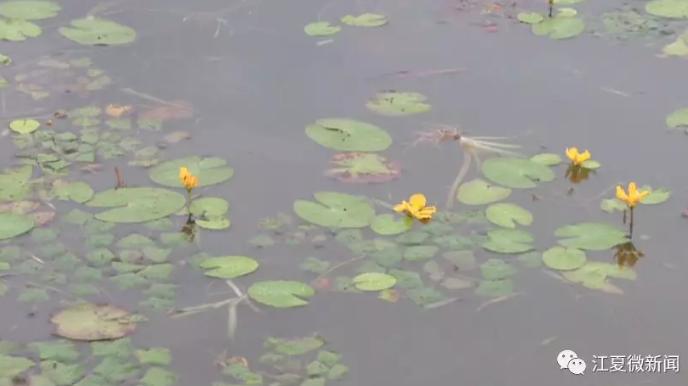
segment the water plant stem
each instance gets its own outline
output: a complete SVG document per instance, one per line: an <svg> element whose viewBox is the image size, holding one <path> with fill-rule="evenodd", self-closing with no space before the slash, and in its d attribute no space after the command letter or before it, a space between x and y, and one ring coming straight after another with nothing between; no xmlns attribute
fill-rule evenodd
<svg viewBox="0 0 688 386"><path fill-rule="evenodd" d="M629 231L629 238L632 238L633 233L634 221L634 207L630 207L629 213L630 212Z"/></svg>
<svg viewBox="0 0 688 386"><path fill-rule="evenodd" d="M469 151L464 151L463 163L461 168L458 173L451 187L447 197L446 208L447 210L451 210L456 199L458 189L466 175L470 167L471 163L471 155Z"/></svg>

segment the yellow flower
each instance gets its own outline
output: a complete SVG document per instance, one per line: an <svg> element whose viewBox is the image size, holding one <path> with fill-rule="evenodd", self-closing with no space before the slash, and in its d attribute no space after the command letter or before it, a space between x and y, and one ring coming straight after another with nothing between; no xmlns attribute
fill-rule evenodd
<svg viewBox="0 0 688 386"><path fill-rule="evenodd" d="M181 167L180 170L180 179L183 184L187 190L187 191L191 192L198 184L198 178L194 176L190 173L186 167Z"/></svg>
<svg viewBox="0 0 688 386"><path fill-rule="evenodd" d="M405 213L423 223L428 223L437 211L437 209L433 206L426 206L427 201L425 196L422 194L415 194L410 197L408 202L404 200L402 203L394 206L394 210L399 213Z"/></svg>
<svg viewBox="0 0 688 386"><path fill-rule="evenodd" d="M619 185L616 189L616 195L618 199L624 202L631 208L635 207L639 202L651 193L648 191L639 192L635 183L632 182L628 184L628 192L624 191L623 187Z"/></svg>
<svg viewBox="0 0 688 386"><path fill-rule="evenodd" d="M580 165L591 158L591 154L587 149L584 153L579 153L578 149L575 147L571 148L567 148L566 150L566 154L573 164L578 165Z"/></svg>

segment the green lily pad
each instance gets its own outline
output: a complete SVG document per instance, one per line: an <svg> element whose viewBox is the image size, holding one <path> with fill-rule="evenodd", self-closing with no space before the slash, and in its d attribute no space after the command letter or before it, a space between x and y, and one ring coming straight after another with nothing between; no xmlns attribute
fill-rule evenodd
<svg viewBox="0 0 688 386"><path fill-rule="evenodd" d="M392 214L383 214L375 217L371 224L371 229L375 232L381 235L397 235L412 229L414 224L413 219L407 216L400 218Z"/></svg>
<svg viewBox="0 0 688 386"><path fill-rule="evenodd" d="M94 196L94 192L90 185L84 181L66 182L62 181L61 183L55 184L51 193L60 200L71 200L77 203L82 204L90 200Z"/></svg>
<svg viewBox="0 0 688 386"><path fill-rule="evenodd" d="M32 119L18 119L10 122L9 126L11 130L20 134L28 134L36 131L40 126L40 122L36 120ZM1 7L3 3L0 3Z"/></svg>
<svg viewBox="0 0 688 386"><path fill-rule="evenodd" d="M393 276L384 273L372 272L358 274L351 280L356 288L362 291L380 291L391 288L396 284L397 279Z"/></svg>
<svg viewBox="0 0 688 386"><path fill-rule="evenodd" d="M388 22L384 15L377 14L371 13L366 13L358 16L348 15L345 16L340 19L343 23L351 26L366 27L379 27L384 25Z"/></svg>
<svg viewBox="0 0 688 386"><path fill-rule="evenodd" d="M601 251L610 249L617 245L628 242L628 238L625 231L616 227L602 223L597 223L588 222L571 225L561 227L555 231L556 237L565 238L557 242L564 247L588 250L597 250Z"/></svg>
<svg viewBox="0 0 688 386"><path fill-rule="evenodd" d="M630 268L608 263L596 262L590 261L578 269L573 271L564 272L563 277L570 281L580 284L591 289L602 290L608 286L607 279L612 278L631 280L636 280L637 276L636 272Z"/></svg>
<svg viewBox="0 0 688 386"><path fill-rule="evenodd" d="M586 25L584 21L578 18L563 16L555 16L557 17L547 18L539 23L531 25L532 34L539 36L548 36L552 39L558 40L572 38L579 35L584 32Z"/></svg>
<svg viewBox="0 0 688 386"><path fill-rule="evenodd" d="M249 287L248 292L249 296L258 302L267 305L278 308L290 308L308 305L308 299L315 295L315 290L307 284L296 281L281 281L267 281L257 282Z"/></svg>
<svg viewBox="0 0 688 386"><path fill-rule="evenodd" d="M627 209L627 205L623 202L615 198L606 199L602 200L600 204L600 208L604 211L608 213L612 213L616 211L623 211Z"/></svg>
<svg viewBox="0 0 688 386"><path fill-rule="evenodd" d="M129 27L106 19L89 17L81 19L72 20L69 27L61 27L58 31L66 38L82 45L121 45L133 42L137 37L136 31Z"/></svg>
<svg viewBox="0 0 688 386"><path fill-rule="evenodd" d="M510 188L521 189L533 188L537 186L537 182L549 182L554 180L556 176L550 168L541 164L526 159L516 158L499 157L489 159L483 163L482 170L485 176L489 179L494 182Z"/></svg>
<svg viewBox="0 0 688 386"><path fill-rule="evenodd" d="M184 187L180 179L180 169L185 166L190 173L198 178L198 187L205 187L221 183L230 179L234 173L234 169L226 166L227 162L224 159L216 157L207 157L191 156L165 162L151 169L149 176L151 180L158 184L169 187L180 188Z"/></svg>
<svg viewBox="0 0 688 386"><path fill-rule="evenodd" d="M513 282L509 279L502 279L500 280L487 280L481 281L475 289L474 292L477 296L495 298L506 296L512 294L514 290Z"/></svg>
<svg viewBox="0 0 688 386"><path fill-rule="evenodd" d="M255 259L244 256L223 256L221 257L214 257L208 258L201 263L198 267L205 269L210 269L204 273L206 276L224 279L231 279L247 275L254 272L258 269L259 264Z"/></svg>
<svg viewBox="0 0 688 386"><path fill-rule="evenodd" d="M654 189L648 185L644 185L637 190L641 191L649 191L650 194L639 202L645 205L654 205L662 203L666 201L670 198L671 194L670 190L664 189Z"/></svg>
<svg viewBox="0 0 688 386"><path fill-rule="evenodd" d="M595 170L601 167L601 165L598 161L592 160L585 160L581 165L582 168L590 170Z"/></svg>
<svg viewBox="0 0 688 386"><path fill-rule="evenodd" d="M489 221L505 228L515 228L517 223L526 226L530 225L533 220L533 215L527 210L519 205L508 203L498 203L489 206L486 210L486 216Z"/></svg>
<svg viewBox="0 0 688 386"><path fill-rule="evenodd" d="M91 207L108 208L114 208L94 215L96 219L106 222L121 223L139 223L151 221L167 217L177 212L186 205L186 198L183 194L160 188L139 187L135 188L124 188L107 190L96 194L86 205Z"/></svg>
<svg viewBox="0 0 688 386"><path fill-rule="evenodd" d="M310 36L328 36L333 35L337 33L341 30L341 26L332 25L328 22L324 21L322 22L315 22L307 24L304 28L305 33Z"/></svg>
<svg viewBox="0 0 688 386"><path fill-rule="evenodd" d="M412 92L382 92L375 95L365 106L369 109L380 114L390 116L399 116L417 114L427 112L431 110L431 105L426 103L427 98L423 94Z"/></svg>
<svg viewBox="0 0 688 386"><path fill-rule="evenodd" d="M228 212L229 208L229 203L225 200L221 198L215 197L203 197L192 202L190 209L191 214L198 216L223 216Z"/></svg>
<svg viewBox="0 0 688 386"><path fill-rule="evenodd" d="M314 124L308 125L305 130L308 137L322 146L332 149L342 151L350 151L373 152L386 150L392 144L392 138L386 131L374 125L364 122L347 119L330 118L328 119L320 119Z"/></svg>
<svg viewBox="0 0 688 386"><path fill-rule="evenodd" d="M526 13L527 12L522 12L517 15L518 20L524 23L529 24L535 24L540 22L543 21L544 17L541 13L536 12L532 12Z"/></svg>
<svg viewBox="0 0 688 386"><path fill-rule="evenodd" d="M645 10L650 14L661 17L681 19L688 18L688 1L684 0L655 0L645 4Z"/></svg>
<svg viewBox="0 0 688 386"><path fill-rule="evenodd" d="M370 203L366 199L346 194L334 192L315 192L314 197L318 202L299 200L295 201L293 205L294 212L301 218L306 221L323 227L336 228L361 228L369 226L375 216L375 210Z"/></svg>
<svg viewBox="0 0 688 386"><path fill-rule="evenodd" d="M131 322L131 314L124 310L114 306L106 304L100 304L80 303L65 307L51 317L51 321L55 328L54 334L63 337L74 340L89 341L109 340L121 338L130 334L135 330L136 324Z"/></svg>
<svg viewBox="0 0 688 386"><path fill-rule="evenodd" d="M23 41L29 38L34 38L40 36L42 32L41 28L33 22L19 19L0 19L0 39L11 41Z"/></svg>
<svg viewBox="0 0 688 386"><path fill-rule="evenodd" d="M584 251L573 248L565 248L556 246L558 247L553 247L542 253L542 260L545 265L554 270L567 271L578 269L586 263L587 257Z"/></svg>
<svg viewBox="0 0 688 386"><path fill-rule="evenodd" d="M34 362L26 358L6 355L0 355L0 374L4 378L0 378L0 380L5 379L9 381L11 378L19 375L30 368L34 366ZM8 381L7 385L11 385L12 383Z"/></svg>
<svg viewBox="0 0 688 386"><path fill-rule="evenodd" d="M493 252L505 254L513 254L527 252L535 248L530 244L535 241L531 234L523 230L517 229L505 229L500 228L488 230L488 241L484 242L482 246L486 249Z"/></svg>
<svg viewBox="0 0 688 386"><path fill-rule="evenodd" d="M563 161L562 157L558 154L554 153L543 153L530 157L530 161L543 165L548 166L555 166L561 164Z"/></svg>
<svg viewBox="0 0 688 386"><path fill-rule="evenodd" d="M28 20L39 20L51 18L56 16L62 8L56 3L45 1L38 1L23 0L19 1L8 1L0 3L0 15L4 16L9 19Z"/></svg>
<svg viewBox="0 0 688 386"><path fill-rule="evenodd" d="M35 224L33 217L22 214L6 213L0 213L0 240L5 240L10 239L28 232L29 231L34 228Z"/></svg>
<svg viewBox="0 0 688 386"><path fill-rule="evenodd" d="M480 266L481 273L485 279L490 280L496 280L503 279L516 273L516 269L510 264L500 259L493 258L488 260Z"/></svg>
<svg viewBox="0 0 688 386"><path fill-rule="evenodd" d="M409 261L423 261L432 259L439 251L439 247L432 245L419 245L417 246L410 246L405 249L403 255L404 260Z"/></svg>
<svg viewBox="0 0 688 386"><path fill-rule="evenodd" d="M211 230L220 230L229 228L231 225L231 221L227 218L223 216L206 216L206 219L199 219L195 220L195 223L198 227Z"/></svg>
<svg viewBox="0 0 688 386"><path fill-rule="evenodd" d="M512 190L507 188L491 184L481 179L475 179L461 185L457 192L457 199L462 203L469 205L482 205L492 203L506 198L511 194Z"/></svg>
<svg viewBox="0 0 688 386"><path fill-rule="evenodd" d="M674 111L668 115L667 114L666 121L666 125L670 128L674 129L679 128L683 128L688 127L688 108L683 108Z"/></svg>

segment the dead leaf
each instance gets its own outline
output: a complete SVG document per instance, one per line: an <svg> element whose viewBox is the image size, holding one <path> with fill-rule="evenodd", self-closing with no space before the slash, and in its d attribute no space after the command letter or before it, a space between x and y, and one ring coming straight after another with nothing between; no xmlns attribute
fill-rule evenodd
<svg viewBox="0 0 688 386"><path fill-rule="evenodd" d="M151 107L139 114L139 120L163 120L184 119L192 117L194 113L194 108L189 102L182 100L176 100L163 104L155 105Z"/></svg>
<svg viewBox="0 0 688 386"><path fill-rule="evenodd" d="M317 279L312 283L312 287L317 290L330 290L331 288L331 280L327 277L322 277Z"/></svg>
<svg viewBox="0 0 688 386"><path fill-rule="evenodd" d="M42 226L52 222L56 215L56 212L52 211L45 211L43 212L37 212L29 214L34 218L36 225L37 226Z"/></svg>
<svg viewBox="0 0 688 386"><path fill-rule="evenodd" d="M4 213L25 214L31 212L41 206L40 202L30 201L19 201L16 202L0 204L0 213Z"/></svg>
<svg viewBox="0 0 688 386"><path fill-rule="evenodd" d="M117 105L109 104L106 108L105 110L107 114L108 115L113 118L119 118L125 113L130 110L131 110L131 106L123 105L119 106Z"/></svg>
<svg viewBox="0 0 688 386"><path fill-rule="evenodd" d="M181 131L178 131L167 134L164 138L167 143L171 144L179 142L183 140L186 140L191 138L190 134L187 132Z"/></svg>
<svg viewBox="0 0 688 386"><path fill-rule="evenodd" d="M395 289L386 289L379 292L378 298L390 302L396 302L400 299L401 295L400 291Z"/></svg>

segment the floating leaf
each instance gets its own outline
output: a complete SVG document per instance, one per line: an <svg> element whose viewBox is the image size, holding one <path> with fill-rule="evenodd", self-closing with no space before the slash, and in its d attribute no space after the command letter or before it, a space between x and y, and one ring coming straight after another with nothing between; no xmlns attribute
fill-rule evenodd
<svg viewBox="0 0 688 386"><path fill-rule="evenodd" d="M346 24L351 26L368 27L379 27L388 23L384 15L377 14L371 13L366 13L358 16L347 15L341 18L341 21Z"/></svg>
<svg viewBox="0 0 688 386"><path fill-rule="evenodd" d="M535 24L540 22L543 21L544 17L543 15L537 12L532 12L528 13L524 12L522 12L517 15L518 20L524 23L529 24Z"/></svg>
<svg viewBox="0 0 688 386"><path fill-rule="evenodd" d="M370 99L366 105L367 108L380 114L390 116L399 116L423 113L431 110L431 106L426 102L427 98L423 94L412 92L380 92Z"/></svg>
<svg viewBox="0 0 688 386"><path fill-rule="evenodd" d="M542 153L531 157L530 161L547 166L555 166L561 164L563 161L562 157L558 154L554 153Z"/></svg>
<svg viewBox="0 0 688 386"><path fill-rule="evenodd" d="M221 198L213 197L203 197L199 199L193 200L190 210L191 214L198 216L222 216L226 214L229 209L229 205L227 201Z"/></svg>
<svg viewBox="0 0 688 386"><path fill-rule="evenodd" d="M531 244L534 240L531 234L525 231L518 229L500 229L502 228L488 231L488 236L489 240L481 245L486 249L493 252L507 254L523 253L531 250L534 248Z"/></svg>
<svg viewBox="0 0 688 386"><path fill-rule="evenodd" d="M27 38L32 38L40 36L42 32L41 28L37 25L29 21L17 19L0 19L0 39L11 41L23 41Z"/></svg>
<svg viewBox="0 0 688 386"><path fill-rule="evenodd" d="M343 153L334 155L332 161L337 166L324 172L326 176L333 177L343 182L354 183L376 183L389 181L399 177L401 173L401 167L396 163L388 160L374 153L366 153L355 152L351 153Z"/></svg>
<svg viewBox="0 0 688 386"><path fill-rule="evenodd" d="M392 138L386 131L374 125L359 121L347 119L330 118L328 119L320 119L314 124L308 125L305 130L308 137L322 146L339 151L350 151L373 152L386 150L392 144Z"/></svg>
<svg viewBox="0 0 688 386"><path fill-rule="evenodd" d="M640 201L642 204L649 205L653 205L662 203L666 201L670 198L671 194L670 190L662 189L654 189L648 185L644 185L637 190L642 191L649 191L650 193L649 195Z"/></svg>
<svg viewBox="0 0 688 386"><path fill-rule="evenodd" d="M362 291L379 291L391 288L396 284L396 277L384 273L370 272L356 275L352 280L356 288Z"/></svg>
<svg viewBox="0 0 688 386"><path fill-rule="evenodd" d="M481 273L485 279L490 280L496 280L503 279L516 273L516 269L510 264L502 260L493 258L488 260L480 266Z"/></svg>
<svg viewBox="0 0 688 386"><path fill-rule="evenodd" d="M307 284L296 281L283 281L267 281L257 282L249 287L248 292L249 296L258 302L277 308L288 308L308 305L308 299L315 295L315 290Z"/></svg>
<svg viewBox="0 0 688 386"><path fill-rule="evenodd" d="M556 246L558 247L553 247L545 251L542 256L542 259L545 265L552 269L563 271L568 271L578 269L586 263L587 259L585 252L574 248L565 248Z"/></svg>
<svg viewBox="0 0 688 386"><path fill-rule="evenodd" d="M221 183L230 179L234 173L234 169L227 167L224 159L216 157L204 157L192 156L177 159L165 162L151 169L149 176L151 180L158 184L169 187L182 188L183 186L179 176L181 167L186 167L190 173L198 178L198 187L205 187Z"/></svg>
<svg viewBox="0 0 688 386"><path fill-rule="evenodd" d="M40 127L40 123L36 120L32 119L18 119L10 122L9 126L11 130L12 130L20 134L28 134L36 131ZM4 3L0 3L1 7Z"/></svg>
<svg viewBox="0 0 688 386"><path fill-rule="evenodd" d="M220 230L230 228L231 224L230 220L223 216L206 216L206 219L203 220L199 219L195 220L195 223L198 227L211 230Z"/></svg>
<svg viewBox="0 0 688 386"><path fill-rule="evenodd" d="M439 252L439 247L432 245L421 245L419 246L411 246L407 247L404 251L403 258L408 261L423 261L431 259Z"/></svg>
<svg viewBox="0 0 688 386"><path fill-rule="evenodd" d="M498 158L491 158L484 162L482 166L482 170L485 176L492 181L510 188L521 189L533 188L537 186L536 182L546 182L553 181L556 177L553 171L548 167L526 159L514 158L500 157Z"/></svg>
<svg viewBox="0 0 688 386"><path fill-rule="evenodd" d="M413 218L406 216L400 218L392 214L383 214L375 217L371 224L371 229L381 235L396 235L410 230L414 226Z"/></svg>
<svg viewBox="0 0 688 386"><path fill-rule="evenodd" d="M558 8L557 11L557 17L575 17L578 13L577 9L571 8Z"/></svg>
<svg viewBox="0 0 688 386"><path fill-rule="evenodd" d="M130 322L131 313L114 306L106 304L98 304L82 303L69 306L63 309L52 316L51 321L55 327L55 334L59 336L75 340L90 341L94 341L115 339L123 337L135 331L136 325Z"/></svg>
<svg viewBox="0 0 688 386"><path fill-rule="evenodd" d="M531 25L531 29L534 35L541 36L548 36L552 39L558 40L572 38L581 34L585 30L586 26L584 21L578 18L562 16L557 15L556 17L548 18L539 23Z"/></svg>
<svg viewBox="0 0 688 386"><path fill-rule="evenodd" d="M635 271L627 267L623 267L616 264L589 261L584 265L578 269L573 271L564 272L563 277L572 282L579 283L587 288L599 290L605 290L610 285L607 281L608 277L630 280L634 280L638 277Z"/></svg>
<svg viewBox="0 0 688 386"><path fill-rule="evenodd" d="M328 36L333 35L337 33L341 30L341 26L332 25L328 22L324 21L322 22L315 22L307 24L304 28L305 33L310 36Z"/></svg>
<svg viewBox="0 0 688 386"><path fill-rule="evenodd" d="M14 377L19 375L28 369L34 366L34 362L26 358L4 355L0 355L0 373L3 377L3 379L9 380ZM11 382L7 384L11 386Z"/></svg>
<svg viewBox="0 0 688 386"><path fill-rule="evenodd" d="M457 199L462 203L469 205L481 205L499 201L506 198L511 194L512 190L504 187L493 185L481 179L475 179L465 183L460 186L457 193Z"/></svg>
<svg viewBox="0 0 688 386"><path fill-rule="evenodd" d="M370 225L375 215L375 211L371 204L366 199L346 194L334 192L315 192L314 197L319 203L310 201L300 200L295 201L293 205L294 212L301 218L306 221L320 226L332 228L362 228Z"/></svg>
<svg viewBox="0 0 688 386"><path fill-rule="evenodd" d="M77 203L82 204L90 200L94 195L94 191L86 182L80 181L70 182L60 181L56 181L53 187L52 194L60 200L71 200Z"/></svg>
<svg viewBox="0 0 688 386"><path fill-rule="evenodd" d="M220 257L213 257L206 259L200 264L200 268L210 269L204 273L206 276L224 279L231 279L247 275L254 272L258 269L259 264L255 259L244 256L224 256Z"/></svg>
<svg viewBox="0 0 688 386"><path fill-rule="evenodd" d="M559 240L559 244L566 247L571 248L590 250L607 250L617 245L628 242L628 238L625 231L616 227L607 224L586 222L574 225L570 225L561 227L555 231L555 235L565 239Z"/></svg>
<svg viewBox="0 0 688 386"><path fill-rule="evenodd" d="M489 280L481 281L475 289L474 291L476 295L483 297L489 297L496 298L506 296L512 294L514 290L513 282L509 279L504 279L500 280Z"/></svg>
<svg viewBox="0 0 688 386"><path fill-rule="evenodd" d="M590 170L595 170L601 167L601 164L598 162L594 160L585 160L581 165L582 168Z"/></svg>
<svg viewBox="0 0 688 386"><path fill-rule="evenodd" d="M182 194L161 188L138 187L136 188L124 188L107 190L96 194L86 205L92 207L106 208L111 207L115 208L96 214L95 218L101 221L119 223L138 223L156 220L169 216L177 212L186 205L186 198Z"/></svg>
<svg viewBox="0 0 688 386"><path fill-rule="evenodd" d="M508 203L498 203L489 206L486 210L486 216L489 221L497 225L507 228L515 228L517 223L526 226L530 225L533 220L532 214L527 210L519 205Z"/></svg>
<svg viewBox="0 0 688 386"><path fill-rule="evenodd" d="M170 364L171 360L170 350L166 348L153 348L146 350L136 350L135 353L136 356L142 364L149 364L156 365L165 366Z"/></svg>
<svg viewBox="0 0 688 386"><path fill-rule="evenodd" d="M31 216L21 214L7 213L0 213L0 240L7 240L23 234L34 228L35 222Z"/></svg>
<svg viewBox="0 0 688 386"><path fill-rule="evenodd" d="M140 386L172 386L177 380L177 375L172 372L159 367L152 367L147 370L140 382Z"/></svg>
<svg viewBox="0 0 688 386"><path fill-rule="evenodd" d="M670 128L675 129L681 127L688 127L688 108L683 108L674 111L668 115L667 114L666 121L666 125Z"/></svg>
<svg viewBox="0 0 688 386"><path fill-rule="evenodd" d="M650 14L661 17L682 19L683 18L688 18L688 1L684 0L655 0L645 4L645 10Z"/></svg>
<svg viewBox="0 0 688 386"><path fill-rule="evenodd" d="M23 0L19 1L8 1L0 3L0 15L7 17L8 19L29 20L39 20L51 18L57 16L61 8L58 4L47 1L38 1Z"/></svg>
<svg viewBox="0 0 688 386"><path fill-rule="evenodd" d="M59 32L66 38L83 45L120 45L129 43L134 41L136 37L136 32L131 28L109 20L91 17L80 19L72 20L69 27L63 27L59 28Z"/></svg>
<svg viewBox="0 0 688 386"><path fill-rule="evenodd" d="M600 204L600 208L604 211L608 213L612 213L616 211L623 211L627 209L627 205L623 202L615 198L608 199L602 200Z"/></svg>

